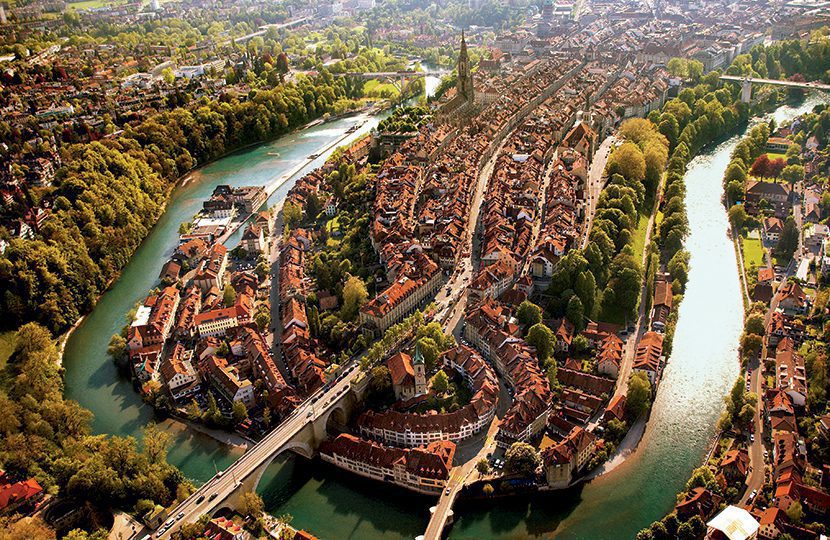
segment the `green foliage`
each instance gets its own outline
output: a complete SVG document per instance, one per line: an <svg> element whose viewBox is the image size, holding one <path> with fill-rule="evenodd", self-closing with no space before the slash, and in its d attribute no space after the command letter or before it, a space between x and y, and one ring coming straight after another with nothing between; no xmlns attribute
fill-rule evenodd
<svg viewBox="0 0 830 540"><path fill-rule="evenodd" d="M516 313L517 318L522 325L529 327L534 325L542 321L542 308L528 300L524 300L518 307Z"/></svg>
<svg viewBox="0 0 830 540"><path fill-rule="evenodd" d="M230 284L226 284L223 290L223 302L226 307L231 307L235 305L236 299L236 291Z"/></svg>
<svg viewBox="0 0 830 540"><path fill-rule="evenodd" d="M526 443L520 442L514 442L508 449L505 454L505 463L504 468L506 473L512 474L531 475L535 472L541 462L540 456L532 446Z"/></svg>
<svg viewBox="0 0 830 540"><path fill-rule="evenodd" d="M348 321L354 320L357 315L359 308L368 300L368 292L365 284L362 279L356 276L351 276L347 279L343 289L343 305L341 311L341 320Z"/></svg>
<svg viewBox="0 0 830 540"><path fill-rule="evenodd" d="M552 330L542 323L538 323L529 328L525 341L536 349L538 360L543 366L552 355L555 349L556 338Z"/></svg>
<svg viewBox="0 0 830 540"><path fill-rule="evenodd" d="M651 405L652 389L650 382L645 374L641 372L637 372L630 375L628 383L628 391L626 397L626 414L631 419L636 419L647 412Z"/></svg>
<svg viewBox="0 0 830 540"><path fill-rule="evenodd" d="M262 498L254 492L246 492L241 497L237 509L243 516L250 516L254 518L257 518L263 513L264 505Z"/></svg>
<svg viewBox="0 0 830 540"><path fill-rule="evenodd" d="M449 380L447 374L443 370L439 370L432 378L430 384L432 390L438 394L442 394L446 393L449 387Z"/></svg>
<svg viewBox="0 0 830 540"><path fill-rule="evenodd" d="M614 150L608 160L606 170L608 175L611 176L618 174L629 181L634 180L640 182L645 178L646 164L643 154L636 144L630 142L626 142Z"/></svg>

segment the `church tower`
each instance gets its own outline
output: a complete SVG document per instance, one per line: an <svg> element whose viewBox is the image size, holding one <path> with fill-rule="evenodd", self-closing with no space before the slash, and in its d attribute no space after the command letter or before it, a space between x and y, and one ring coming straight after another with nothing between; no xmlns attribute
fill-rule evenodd
<svg viewBox="0 0 830 540"><path fill-rule="evenodd" d="M457 87L459 95L463 96L466 102L470 103L474 103L474 95L473 80L464 32L462 29L462 36L457 68Z"/></svg>
<svg viewBox="0 0 830 540"><path fill-rule="evenodd" d="M425 362L419 346L416 342L415 354L413 360L413 367L415 383L415 396L423 395L427 393L427 388L425 368Z"/></svg>

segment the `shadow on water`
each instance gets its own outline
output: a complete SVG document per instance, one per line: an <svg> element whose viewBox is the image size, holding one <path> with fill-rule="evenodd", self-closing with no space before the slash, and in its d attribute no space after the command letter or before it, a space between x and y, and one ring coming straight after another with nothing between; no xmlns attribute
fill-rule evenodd
<svg viewBox="0 0 830 540"><path fill-rule="evenodd" d="M570 489L548 493L537 493L532 495L490 500L460 500L455 509L457 514L463 514L465 520L463 528L453 527L450 533L452 537L465 540L480 539L480 530L485 529L494 537L508 539L539 538L552 538L551 532L579 505L582 498L582 485Z"/></svg>
<svg viewBox="0 0 830 540"><path fill-rule="evenodd" d="M292 525L311 531L320 538L355 539L374 538L394 540L410 540L423 533L427 524L429 507L434 504L434 498L419 495L348 473L317 459L311 461L289 455L280 458L268 468L260 484L258 491L263 498L266 508L277 514L290 514L293 518Z"/></svg>

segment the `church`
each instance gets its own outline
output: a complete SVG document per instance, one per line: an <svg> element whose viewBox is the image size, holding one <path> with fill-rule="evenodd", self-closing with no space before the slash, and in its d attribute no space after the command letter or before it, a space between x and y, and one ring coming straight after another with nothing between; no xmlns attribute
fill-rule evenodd
<svg viewBox="0 0 830 540"><path fill-rule="evenodd" d="M414 359L405 353L400 352L391 357L386 363L391 375L393 391L396 399L404 401L427 393L427 388L425 368L425 362L418 346L416 345L415 355Z"/></svg>
<svg viewBox="0 0 830 540"><path fill-rule="evenodd" d="M476 112L474 84L464 31L462 30L461 42L459 56L457 64L457 80L455 90L455 94L447 101L440 105L437 115L438 120L447 122L473 116Z"/></svg>

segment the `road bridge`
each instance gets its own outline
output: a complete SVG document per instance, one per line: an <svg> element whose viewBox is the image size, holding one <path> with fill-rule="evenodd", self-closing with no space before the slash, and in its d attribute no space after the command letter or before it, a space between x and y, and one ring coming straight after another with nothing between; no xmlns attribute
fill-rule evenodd
<svg viewBox="0 0 830 540"><path fill-rule="evenodd" d="M445 73L434 71L399 70L401 71L372 72L352 72L334 73L333 75L337 77L352 77L364 80L376 80L388 81L398 90L401 95L404 95L406 89L416 80L429 76L438 77L442 77Z"/></svg>
<svg viewBox="0 0 830 540"><path fill-rule="evenodd" d="M291 451L310 459L321 442L326 439L329 426L343 426L364 396L368 385L368 377L358 378L361 371L355 362L343 368L336 380L313 394L276 428L258 443L252 447L227 469L219 472L184 501L170 511L170 518L176 522L156 535L156 539L168 538L184 524L194 522L203 514L212 515L222 508L233 508L243 493L254 492L264 472L277 456L286 451Z"/></svg>
<svg viewBox="0 0 830 540"><path fill-rule="evenodd" d="M748 103L751 101L752 89L752 84L764 84L809 90L830 91L830 85L814 82L803 82L782 80L724 75L718 79L725 81L740 83L742 89L741 98L743 102Z"/></svg>

